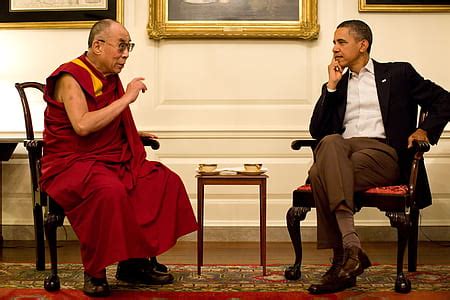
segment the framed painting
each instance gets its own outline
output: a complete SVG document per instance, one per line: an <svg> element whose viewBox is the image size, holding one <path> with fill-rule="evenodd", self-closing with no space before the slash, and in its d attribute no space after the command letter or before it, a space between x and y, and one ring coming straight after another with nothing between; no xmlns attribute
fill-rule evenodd
<svg viewBox="0 0 450 300"><path fill-rule="evenodd" d="M273 38L296 39L312 39L317 38L319 32L317 0L149 0L149 14L148 31L149 37L153 39L178 38Z"/></svg>
<svg viewBox="0 0 450 300"><path fill-rule="evenodd" d="M108 18L123 22L123 0L0 0L0 28L86 28L91 27L93 23L101 19Z"/></svg>
<svg viewBox="0 0 450 300"><path fill-rule="evenodd" d="M359 0L359 11L364 12L450 12L450 0Z"/></svg>

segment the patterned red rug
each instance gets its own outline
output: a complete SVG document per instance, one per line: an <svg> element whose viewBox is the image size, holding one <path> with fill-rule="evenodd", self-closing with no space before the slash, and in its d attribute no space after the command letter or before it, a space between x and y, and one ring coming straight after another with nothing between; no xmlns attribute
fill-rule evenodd
<svg viewBox="0 0 450 300"><path fill-rule="evenodd" d="M406 295L398 294L391 292L372 292L366 293L346 291L334 294L315 296L310 295L304 292L165 292L143 291L114 291L108 299L119 300L147 300L151 299L158 300L172 299L181 300L185 299L212 300L305 300L309 299L332 300L350 299L355 300L386 300L390 299L401 300L448 300L450 296L450 292L412 292ZM63 290L56 293L50 293L46 292L41 289L0 289L0 299L35 300L68 300L91 299L78 290Z"/></svg>
<svg viewBox="0 0 450 300"><path fill-rule="evenodd" d="M303 267L302 279L295 281L286 281L283 276L285 266L268 266L268 276L262 276L261 266L206 266L202 268L202 275L197 277L195 265L169 265L171 271L175 277L175 284L161 286L131 285L118 281L114 278L116 266L107 269L108 280L112 289L111 299L220 299L268 299L280 300L287 299L398 299L450 299L450 266L424 265L418 266L418 272L408 274L413 286L413 291L406 295L398 294L393 291L395 279L395 266L389 265L377 265L370 268L358 279L357 286L340 293L314 297L306 292L306 288L312 283L318 282L320 275L326 271L327 266L319 265L309 265ZM81 291L83 279L83 270L81 264L61 264L59 270L62 287L58 293L48 293L42 288L44 279L49 271L36 271L33 264L13 263L0 263L0 299L87 299Z"/></svg>

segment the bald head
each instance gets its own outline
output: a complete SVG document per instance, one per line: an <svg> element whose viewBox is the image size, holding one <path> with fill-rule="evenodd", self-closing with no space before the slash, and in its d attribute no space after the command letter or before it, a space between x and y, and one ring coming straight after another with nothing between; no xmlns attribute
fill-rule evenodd
<svg viewBox="0 0 450 300"><path fill-rule="evenodd" d="M114 20L110 19L104 19L95 23L92 27L89 34L88 41L88 48L91 48L93 42L97 37L101 36L105 39L109 34L109 32L112 26L117 25L123 26L121 24Z"/></svg>
<svg viewBox="0 0 450 300"><path fill-rule="evenodd" d="M104 19L94 24L89 35L88 42L87 59L101 72L106 76L110 74L117 74L122 70L131 51L134 45L131 41L129 33L123 25L111 19Z"/></svg>

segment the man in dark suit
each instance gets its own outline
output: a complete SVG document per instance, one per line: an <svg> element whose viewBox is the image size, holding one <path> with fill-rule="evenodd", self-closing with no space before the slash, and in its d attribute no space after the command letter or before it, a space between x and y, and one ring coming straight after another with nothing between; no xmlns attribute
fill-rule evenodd
<svg viewBox="0 0 450 300"><path fill-rule="evenodd" d="M407 181L412 154L409 150L414 140L436 143L450 118L450 97L447 91L418 74L409 63L378 63L370 58L372 35L370 27L362 21L350 20L342 23L337 27L334 37L333 57L328 67L328 82L323 85L322 93L316 105L311 119L310 130L312 137L320 141L314 152L314 163L309 172L309 176L317 209L317 230L318 248L333 248L333 262L331 267L322 277L322 282L309 287L309 291L316 294L334 292L356 285L356 277L372 264L363 250L354 226L354 207L353 194L375 186L388 185ZM421 209L431 204L431 195L426 176L422 176L424 180L418 183L418 191L421 195L418 205ZM417 129L417 105L427 108L428 116ZM425 171L422 165L421 172Z"/></svg>

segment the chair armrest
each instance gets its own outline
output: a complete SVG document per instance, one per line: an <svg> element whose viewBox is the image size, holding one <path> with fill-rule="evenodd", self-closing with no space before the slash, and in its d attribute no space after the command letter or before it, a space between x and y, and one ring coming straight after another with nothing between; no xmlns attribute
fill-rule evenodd
<svg viewBox="0 0 450 300"><path fill-rule="evenodd" d="M24 145L30 154L37 155L38 155L42 154L43 142L42 140L24 140ZM155 150L159 149L160 145L159 141L151 137L141 135L140 137L142 142L145 146L149 146L154 150Z"/></svg>
<svg viewBox="0 0 450 300"><path fill-rule="evenodd" d="M38 140L35 139L31 140L24 140L24 145L27 150L29 153L30 154L39 155L39 158L42 154L43 142L43 140Z"/></svg>
<svg viewBox="0 0 450 300"><path fill-rule="evenodd" d="M310 147L314 149L318 143L318 140L310 138L304 138L306 139L302 139L294 140L291 144L291 148L294 150L299 150L303 147ZM413 144L412 151L421 153L428 152L430 149L430 145L428 142L422 141L413 141Z"/></svg>
<svg viewBox="0 0 450 300"><path fill-rule="evenodd" d="M429 142L423 141L418 141L414 140L413 143L412 151L422 153L427 152L429 151L431 147Z"/></svg>
<svg viewBox="0 0 450 300"><path fill-rule="evenodd" d="M294 150L299 150L303 147L309 147L313 150L314 150L318 142L318 140L310 138L304 138L306 139L302 139L294 140L291 144L291 148Z"/></svg>
<svg viewBox="0 0 450 300"><path fill-rule="evenodd" d="M144 146L149 146L154 150L158 150L160 146L160 145L159 141L151 137L143 135L140 135L141 140Z"/></svg>

